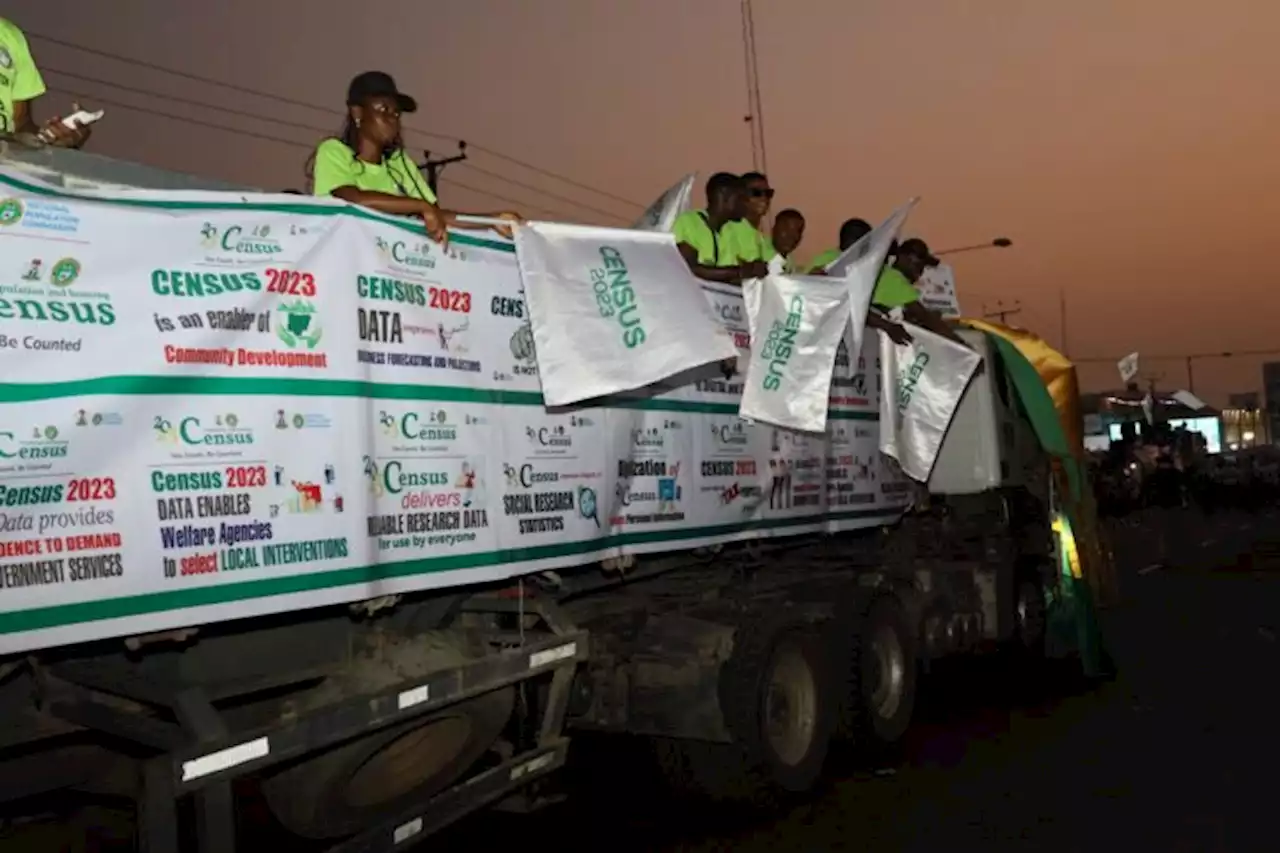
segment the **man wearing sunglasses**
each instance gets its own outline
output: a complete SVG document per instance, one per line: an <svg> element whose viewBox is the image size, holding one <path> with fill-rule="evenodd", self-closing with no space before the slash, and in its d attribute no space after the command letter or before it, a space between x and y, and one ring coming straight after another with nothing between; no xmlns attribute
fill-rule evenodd
<svg viewBox="0 0 1280 853"><path fill-rule="evenodd" d="M757 259L742 258L738 253L741 236L735 237L730 226L740 225L745 210L743 184L739 176L728 173L717 173L709 179L706 186L707 206L704 210L684 212L674 221L673 234L679 251L695 277L708 281L739 286L744 279L759 278L767 274L767 266Z"/></svg>
<svg viewBox="0 0 1280 853"><path fill-rule="evenodd" d="M743 189L741 218L727 224L726 228L736 256L743 262L757 261L766 263L777 254L769 238L761 230L764 221L768 214L775 191L770 186L766 176L757 172L748 172L739 178Z"/></svg>

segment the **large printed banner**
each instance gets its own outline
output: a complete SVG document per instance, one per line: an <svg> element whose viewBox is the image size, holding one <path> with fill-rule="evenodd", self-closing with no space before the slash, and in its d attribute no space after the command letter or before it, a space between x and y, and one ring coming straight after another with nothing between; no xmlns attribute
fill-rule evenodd
<svg viewBox="0 0 1280 853"><path fill-rule="evenodd" d="M10 173L0 173L0 653L498 579L628 553L671 551L742 538L852 529L891 521L905 501L905 488L878 453L876 341L855 357L840 348L825 438L748 424L737 417L742 378L713 371L618 398L611 406L550 413L543 407L527 311L510 243L455 234L446 255L412 226L338 203L292 197L130 192L119 201L63 195ZM738 346L743 371L751 354L740 293L713 286L706 297Z"/></svg>

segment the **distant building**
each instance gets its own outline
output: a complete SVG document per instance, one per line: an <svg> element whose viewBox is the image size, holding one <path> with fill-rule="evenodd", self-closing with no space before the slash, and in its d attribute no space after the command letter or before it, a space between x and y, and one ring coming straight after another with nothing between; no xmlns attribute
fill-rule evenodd
<svg viewBox="0 0 1280 853"><path fill-rule="evenodd" d="M1132 383L1127 389L1084 394L1080 398L1084 424L1086 449L1105 450L1112 440L1118 440L1126 430L1136 435L1147 421L1142 405L1147 393ZM1212 407L1191 408L1173 397L1173 391L1157 391L1153 399L1153 420L1157 423L1165 423L1173 427L1183 427L1203 435L1209 452L1216 453L1225 449L1223 438L1223 420L1220 412Z"/></svg>
<svg viewBox="0 0 1280 853"><path fill-rule="evenodd" d="M1266 412L1261 406L1260 395L1256 392L1229 393L1229 406L1222 411L1223 442L1227 449L1245 449L1270 444L1273 431Z"/></svg>
<svg viewBox="0 0 1280 853"><path fill-rule="evenodd" d="M1269 435L1273 441L1280 437L1280 362L1266 362L1262 366L1264 396L1269 430Z"/></svg>

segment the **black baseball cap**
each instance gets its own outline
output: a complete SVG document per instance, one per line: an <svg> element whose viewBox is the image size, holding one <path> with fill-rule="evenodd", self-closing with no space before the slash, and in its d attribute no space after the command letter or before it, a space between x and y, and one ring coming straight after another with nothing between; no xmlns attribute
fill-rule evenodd
<svg viewBox="0 0 1280 853"><path fill-rule="evenodd" d="M393 77L385 72L375 71L368 71L355 76L348 87L347 106L358 105L373 97L390 97L396 100L399 110L403 113L414 113L417 109L417 103L415 99L399 91Z"/></svg>
<svg viewBox="0 0 1280 853"><path fill-rule="evenodd" d="M932 254L925 241L919 238L909 238L898 244L895 255L900 256L911 256L922 260L926 266L933 267L939 264L938 258Z"/></svg>

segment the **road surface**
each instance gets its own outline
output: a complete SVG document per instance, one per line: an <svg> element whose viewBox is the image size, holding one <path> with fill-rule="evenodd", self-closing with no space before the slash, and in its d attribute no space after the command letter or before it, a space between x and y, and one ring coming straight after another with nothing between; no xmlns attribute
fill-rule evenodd
<svg viewBox="0 0 1280 853"><path fill-rule="evenodd" d="M1280 551L1267 542L1280 543L1279 512L1223 513L1209 519L1189 511L1125 519L1113 528L1121 575L1121 604L1103 614L1104 629L1120 674L1099 686L1074 681L1051 689L1011 685L989 664L960 667L935 677L901 757L883 767L863 767L843 756L832 760L831 781L809 801L772 814L711 810L669 800L646 773L644 763L613 748L578 739L577 794L567 803L530 818L479 815L427 846L432 850L487 849L540 838L560 851L856 851L1023 850L1050 851L1262 851L1280 849L1272 824L1280 763L1280 691L1273 687L1280 660Z"/></svg>

